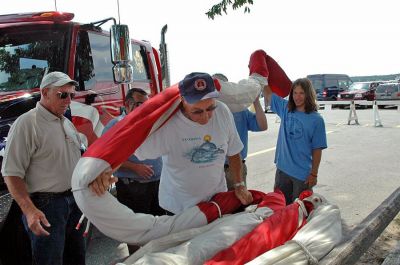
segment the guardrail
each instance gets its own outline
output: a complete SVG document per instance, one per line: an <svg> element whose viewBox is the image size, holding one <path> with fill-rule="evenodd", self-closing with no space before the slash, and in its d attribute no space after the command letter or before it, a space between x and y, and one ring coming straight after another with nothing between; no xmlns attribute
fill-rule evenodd
<svg viewBox="0 0 400 265"><path fill-rule="evenodd" d="M356 105L368 106L372 106L373 113L374 117L374 123L375 127L383 127L382 122L379 115L378 106L386 106L388 105L397 106L397 111L400 111L400 100L381 100L377 101L357 100L345 101L339 100L341 101L317 101L320 107L324 106L324 110L331 110L333 105L340 105L344 106L349 105L348 125L350 125L353 120L359 126L358 117L356 111Z"/></svg>
<svg viewBox="0 0 400 265"><path fill-rule="evenodd" d="M344 265L342 264L350 265L355 264L359 259L367 250L399 212L400 210L400 188L398 188L372 212L354 229L343 239L342 243L330 252L326 257L321 260L319 264L324 265Z"/></svg>
<svg viewBox="0 0 400 265"><path fill-rule="evenodd" d="M367 106L371 106L375 105L379 106L393 105L397 106L398 110L400 109L400 100L377 100L373 101L361 100L339 100L335 101L318 101L319 106L328 106L328 110L329 108L330 110L332 105L351 105L351 104Z"/></svg>

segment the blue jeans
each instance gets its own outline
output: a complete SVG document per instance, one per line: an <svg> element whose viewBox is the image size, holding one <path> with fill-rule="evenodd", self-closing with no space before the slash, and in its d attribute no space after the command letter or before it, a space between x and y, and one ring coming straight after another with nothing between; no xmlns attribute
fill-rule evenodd
<svg viewBox="0 0 400 265"><path fill-rule="evenodd" d="M85 247L83 235L84 226L82 226L78 232L75 228L82 213L77 206L71 192L66 196L53 193L34 193L31 198L36 207L44 213L51 226L45 229L51 234L48 236L35 236L30 230L27 225L26 217L23 215L23 222L31 240L33 264L42 265L65 265L70 264L78 265L85 264Z"/></svg>
<svg viewBox="0 0 400 265"><path fill-rule="evenodd" d="M284 172L277 168L275 177L275 181L274 188L278 188L282 191L285 196L286 201L286 205L293 203L296 198L298 198L301 193L302 192L306 190L312 190L305 182L297 179L288 175Z"/></svg>

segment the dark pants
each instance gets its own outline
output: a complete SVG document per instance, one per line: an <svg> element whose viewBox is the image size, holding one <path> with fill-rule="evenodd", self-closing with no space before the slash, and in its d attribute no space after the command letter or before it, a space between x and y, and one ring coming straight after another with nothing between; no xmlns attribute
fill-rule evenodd
<svg viewBox="0 0 400 265"><path fill-rule="evenodd" d="M25 216L23 216L23 222L31 240L33 264L42 265L58 265L62 264L67 265L71 264L78 265L85 264L85 247L83 235L83 226L78 232L75 228L82 214L76 204L72 192L67 195L62 195L54 193L34 193L31 198L36 207L44 213L52 227L44 228L51 234L48 236L37 236L32 233L28 227Z"/></svg>
<svg viewBox="0 0 400 265"><path fill-rule="evenodd" d="M286 205L292 204L294 200L299 197L300 193L306 190L312 190L305 182L297 179L288 175L284 172L278 169L276 171L274 188L278 188L282 191L285 196L286 201Z"/></svg>
<svg viewBox="0 0 400 265"><path fill-rule="evenodd" d="M158 194L159 186L159 181L154 181L146 183L141 183L133 180L123 179L122 178L116 183L117 197L118 201L131 209L135 212L140 213L144 213L161 216L165 213L163 209L159 206Z"/></svg>

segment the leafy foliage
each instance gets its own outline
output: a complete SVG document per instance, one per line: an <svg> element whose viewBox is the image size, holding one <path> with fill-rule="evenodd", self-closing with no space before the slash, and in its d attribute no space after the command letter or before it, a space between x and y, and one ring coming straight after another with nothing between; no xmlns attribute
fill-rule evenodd
<svg viewBox="0 0 400 265"><path fill-rule="evenodd" d="M250 10L249 5L253 5L253 0L222 0L220 3L213 5L209 11L205 13L207 14L208 18L214 19L216 15L218 15L222 16L223 11L226 15L228 6L232 5L232 9L234 10L243 6L244 6L244 13L250 13Z"/></svg>

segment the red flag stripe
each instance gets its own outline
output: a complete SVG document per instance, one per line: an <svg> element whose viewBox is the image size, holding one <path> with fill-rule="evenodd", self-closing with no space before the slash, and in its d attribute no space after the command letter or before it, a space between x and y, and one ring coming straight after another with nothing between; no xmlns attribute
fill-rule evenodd
<svg viewBox="0 0 400 265"><path fill-rule="evenodd" d="M113 169L129 158L134 152L145 140L148 136L159 128L179 109L180 101L180 97L178 85L176 84L150 99L133 111L109 130L109 131L93 143L85 153L83 157L92 157L101 159L109 163Z"/></svg>

